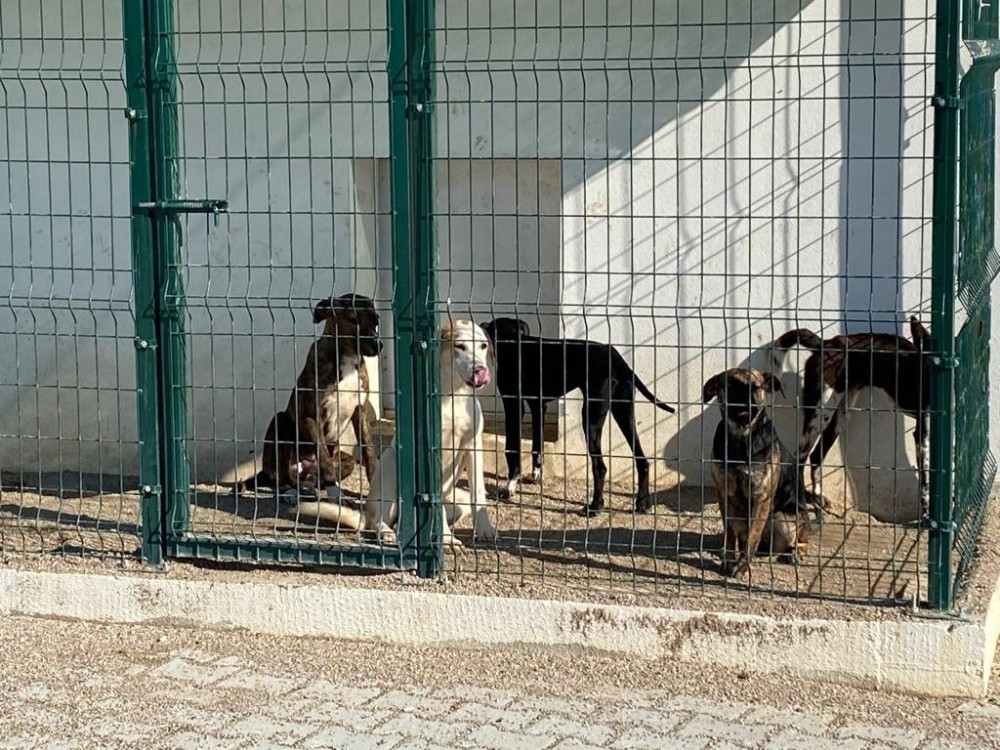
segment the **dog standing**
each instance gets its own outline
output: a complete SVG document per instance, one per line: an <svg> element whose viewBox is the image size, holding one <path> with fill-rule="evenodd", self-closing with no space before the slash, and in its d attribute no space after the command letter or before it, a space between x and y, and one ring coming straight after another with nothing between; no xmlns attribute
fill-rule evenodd
<svg viewBox="0 0 1000 750"><path fill-rule="evenodd" d="M638 478L635 511L645 513L652 505L649 488L649 462L642 449L635 422L635 390L639 392L659 408L673 414L675 409L657 398L638 377L613 346L580 339L549 339L532 336L526 321L501 316L482 326L494 345L498 364L496 386L502 398L505 421L505 454L508 468L507 495L513 495L521 475L520 436L524 402L528 405L532 418L532 480L537 482L542 470L542 431L547 403L579 388L583 393L583 422L592 469L594 487L592 499L583 514L593 516L603 508L607 468L602 456L601 439L603 429L609 410L633 452Z"/></svg>
<svg viewBox="0 0 1000 750"><path fill-rule="evenodd" d="M348 424L352 424L360 449L366 475L370 483L375 473L376 465L373 437L373 410L368 400L369 382L364 357L378 356L382 349L379 333L379 316L370 298L355 293L318 301L313 312L315 324L324 323L323 334L313 343L282 418L273 419L275 438L278 445L298 442L298 456L281 458L280 450L265 451L263 462L266 481L276 481L282 467L270 465L276 456L282 466L295 467L305 457L315 455L320 480L331 498L339 495L338 483L346 466L339 450L339 441ZM299 503L299 513L315 515L349 528L360 529L361 517L357 510L335 503ZM260 473L253 483L262 484Z"/></svg>
<svg viewBox="0 0 1000 750"><path fill-rule="evenodd" d="M451 527L472 513L475 539L495 540L497 533L488 515L483 466L483 415L476 393L491 382L490 373L495 361L489 340L481 327L469 320L456 320L441 328L440 375L441 396L442 512L443 543L461 547L461 543L454 537ZM398 520L397 452L394 440L393 445L384 452L380 460L379 471L372 483L364 508L366 532L377 532L382 543L395 542L393 530ZM458 487L457 483L464 470L468 479L468 490Z"/></svg>
<svg viewBox="0 0 1000 750"><path fill-rule="evenodd" d="M781 367L786 350L797 344L813 350L805 364L802 394L803 425L798 454L801 463L809 456L811 467L810 478L813 491L817 490L821 463L840 435L848 410L854 407L859 393L864 388L880 388L907 414L916 418L915 440L917 457L921 515L927 515L929 503L929 413L931 379L923 352L931 334L913 315L909 321L913 342L892 334L866 333L837 336L824 340L808 329L796 329L784 334L773 343L775 366Z"/></svg>
<svg viewBox="0 0 1000 750"><path fill-rule="evenodd" d="M706 404L717 398L723 417L714 435L710 468L725 529L723 553L723 574L737 578L749 570L750 562L760 550L797 564L801 554L806 552L812 521L807 510L810 506L821 520L824 499L801 488L793 457L780 441L765 408L767 393L781 392L780 382L775 376L751 369L732 368L709 379L703 386L703 400Z"/></svg>

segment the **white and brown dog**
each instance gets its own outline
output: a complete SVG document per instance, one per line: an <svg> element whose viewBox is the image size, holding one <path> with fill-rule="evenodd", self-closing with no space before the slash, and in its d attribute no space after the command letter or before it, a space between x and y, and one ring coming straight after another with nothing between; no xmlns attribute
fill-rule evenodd
<svg viewBox="0 0 1000 750"><path fill-rule="evenodd" d="M476 393L491 382L491 372L495 367L492 346L484 330L471 320L456 320L442 326L440 356L442 485L443 537L446 544L462 547L453 534L451 527L472 514L475 539L495 540L497 532L488 514L483 468L483 415ZM364 508L366 532L377 532L382 543L394 543L394 531L398 517L396 440L383 454ZM468 490L456 486L464 470L469 484Z"/></svg>

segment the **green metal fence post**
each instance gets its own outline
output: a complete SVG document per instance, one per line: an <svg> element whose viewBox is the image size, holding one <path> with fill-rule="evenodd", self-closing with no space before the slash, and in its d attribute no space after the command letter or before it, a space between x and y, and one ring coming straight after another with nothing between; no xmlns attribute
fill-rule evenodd
<svg viewBox="0 0 1000 750"><path fill-rule="evenodd" d="M177 214L161 211L154 213L157 251L156 262L160 285L160 337L161 397L163 421L163 487L168 534L182 533L188 529L189 466L186 441L187 433L186 342L184 324L185 303L180 254L181 234ZM177 200L179 194L178 163L178 108L174 46L174 0L148 0L150 75L149 103L155 195L161 205Z"/></svg>
<svg viewBox="0 0 1000 750"><path fill-rule="evenodd" d="M434 96L433 79L435 12L435 0L415 0L412 13L411 102L415 172L413 176L415 213L414 276L416 329L420 344L416 352L418 358L415 420L418 437L423 437L425 443L416 450L418 497L424 500L418 518L419 574L426 576L433 575L442 569L442 532L439 509L441 504L441 453L439 337L435 311L437 299L437 252L433 218L434 196L433 123L431 106Z"/></svg>
<svg viewBox="0 0 1000 750"><path fill-rule="evenodd" d="M942 359L942 367L935 367L932 382L930 432L930 487L928 572L929 604L936 609L949 609L952 598L951 556L953 533L951 526L953 485L954 410L953 402L955 337L954 328L955 304L955 255L956 251L959 96L958 56L960 39L958 6L953 0L938 0L937 7L935 67L934 124L933 246L931 304L931 331L934 349Z"/></svg>
<svg viewBox="0 0 1000 750"><path fill-rule="evenodd" d="M395 279L393 304L396 323L397 440L400 504L398 535L406 563L416 564L418 574L426 578L439 574L442 566L440 511L441 465L438 348L434 310L436 299L436 259L431 212L433 192L432 134L429 107L432 89L430 65L433 58L432 33L434 8L432 0L387 0L390 31L389 71L392 94L390 136L392 163L393 257Z"/></svg>
<svg viewBox="0 0 1000 750"><path fill-rule="evenodd" d="M407 11L405 0L387 0L388 38L388 66L390 89L390 130L392 233L392 263L394 276L393 307L396 335L394 342L394 360L396 364L396 414L395 435L400 513L397 524L397 536L405 566L416 565L416 531L413 502L416 491L415 469L413 451L415 434L413 349L415 345L412 303L411 240L410 229L411 219L409 126L408 122L409 90Z"/></svg>
<svg viewBox="0 0 1000 750"><path fill-rule="evenodd" d="M153 201L150 149L150 134L147 98L147 49L145 3L123 0L123 24L128 108L125 115L130 125L130 198L132 206L131 234L135 316L136 372L136 397L142 521L142 559L151 565L161 564L165 539L160 491L159 392L157 352L158 347L156 281L153 232L150 217L139 210L137 206Z"/></svg>

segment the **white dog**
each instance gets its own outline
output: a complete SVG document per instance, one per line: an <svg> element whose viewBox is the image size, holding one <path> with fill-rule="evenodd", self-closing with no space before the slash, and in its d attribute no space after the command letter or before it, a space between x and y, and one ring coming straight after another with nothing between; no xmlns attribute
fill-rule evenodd
<svg viewBox="0 0 1000 750"><path fill-rule="evenodd" d="M483 470L483 414L475 392L490 383L493 360L492 345L481 327L470 320L456 320L441 328L441 423L443 536L446 544L463 546L452 534L451 527L472 513L475 539L495 540L497 532L488 515ZM364 509L366 531L377 531L382 542L394 542L394 530L398 518L396 441L382 454ZM463 470L467 471L469 490L456 487Z"/></svg>

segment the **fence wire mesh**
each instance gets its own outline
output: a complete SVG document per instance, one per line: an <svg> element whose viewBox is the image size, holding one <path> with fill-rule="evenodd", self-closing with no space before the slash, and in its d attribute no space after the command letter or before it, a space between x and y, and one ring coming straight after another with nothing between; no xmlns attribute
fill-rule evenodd
<svg viewBox="0 0 1000 750"><path fill-rule="evenodd" d="M435 58L436 229L441 261L439 312L448 318L520 318L528 328L497 326L496 391L480 395L487 421L484 464L487 483L503 487L509 475L504 444L522 454L526 480L540 462L541 481L522 481L498 507L500 541L450 559L452 569L524 583L657 595L747 593L747 582L722 575L723 525L710 468L720 409L703 403L703 384L730 367L776 371L785 392L767 397L778 436L795 454L802 428L804 355L794 354L779 368L767 347L787 331L806 327L824 339L839 333L908 334L906 319L912 313L929 325L932 145L928 95L933 89L933 8L922 2L720 4L635 2L604 4L438 2ZM763 558L752 563L753 590L776 595L884 603L921 595L927 557L921 531L913 424L881 390L865 389L850 400L841 438L823 462L822 491L832 506L798 567ZM891 388L919 387L925 373L892 362L907 343L890 342L890 354L867 364L850 357L858 383L883 377ZM547 406L543 460L529 462L530 422ZM678 410L671 415L632 391L632 377ZM648 499L641 478L640 442L651 463ZM511 423L505 432L502 398L506 389ZM584 355L579 338L601 344ZM597 496L604 481L604 506L596 513Z"/></svg>
<svg viewBox="0 0 1000 750"><path fill-rule="evenodd" d="M970 70L963 72L960 90L964 104L961 116L959 171L959 244L961 251L957 269L957 299L961 312L956 338L955 433L958 437L955 443L954 557L952 561L956 593L960 592L969 571L997 472L997 463L989 444L990 430L991 285L1000 269L995 233L996 117L995 73L1000 65L1000 13L990 6L978 10L966 5L962 28L963 38L974 62Z"/></svg>
<svg viewBox="0 0 1000 750"><path fill-rule="evenodd" d="M2 549L72 549L129 554L136 550L139 514L134 331L133 270L156 281L155 354L159 404L138 417L162 445L141 455L159 472L166 551L181 556L434 568L443 532L466 549L444 544L446 573L522 586L640 595L647 603L699 596L761 595L871 603L923 600L929 572L913 404L923 406L930 377L906 318L931 321L934 7L928 0L751 3L413 0L265 3L147 0L125 20L118 5L12 0L0 6L0 83L5 111L0 210L7 306L0 306L0 452ZM718 395L730 417L774 422L762 432L785 502L816 489L829 506L795 566L765 555L751 561L751 584L723 566L724 529L739 529L737 491ZM141 40L149 113L150 249L132 243L122 24ZM970 319L957 338L956 394L989 387L989 283L999 263L981 242L959 270L958 296ZM988 404L964 405L959 396L954 430L976 436L955 458L959 568L967 567L981 522L990 465ZM977 180L993 181L993 73L976 89L983 120L964 134ZM825 455L811 485L809 346L835 375L816 395ZM765 410L736 408L720 373L755 367ZM382 509L364 499L407 500L393 534L358 534ZM883 346L880 356L842 355L837 334L855 334L857 347ZM992 237L992 205L960 239ZM993 26L967 25L966 38L996 36ZM962 199L967 218L976 212L974 179ZM434 332L423 330L426 305L436 317ZM457 504L476 520L456 520Z"/></svg>
<svg viewBox="0 0 1000 750"><path fill-rule="evenodd" d="M125 134L121 6L116 0L85 2L6 0L0 5L0 218L0 286L5 292L0 318L0 550L128 556L138 551L138 525L131 260L129 236L128 143Z"/></svg>
<svg viewBox="0 0 1000 750"><path fill-rule="evenodd" d="M391 437L394 394L390 187L387 5L382 1L287 3L175 2L171 28L176 90L165 108L178 133L175 164L184 195L229 200L226 214L182 216L178 297L183 323L169 335L187 363L180 389L189 415L184 439L190 459L191 496L182 475L177 474L178 504L190 503L190 516L179 525L200 540L191 554L227 554L212 544L225 539L233 555L255 556L253 548L290 540L303 547L287 559L305 559L305 550L320 547L315 562L337 562L330 535L298 515L296 505L265 483L306 484L306 472L281 470L291 448L300 467L307 460L305 421L312 420L322 429L339 412L349 418L357 402L370 396L368 448L376 459ZM343 432L329 436L331 458L345 474L337 489L313 478L321 500L336 491L356 514L367 486L357 431L342 419ZM347 293L366 296L379 320L365 318L361 301L347 305L339 298ZM290 432L278 427L278 443L264 440L275 415L290 417ZM352 376L348 362L360 349L362 377ZM365 351L365 336L381 338L383 352ZM239 486L264 470L259 487Z"/></svg>

